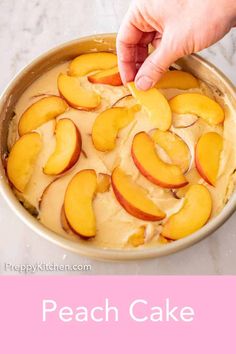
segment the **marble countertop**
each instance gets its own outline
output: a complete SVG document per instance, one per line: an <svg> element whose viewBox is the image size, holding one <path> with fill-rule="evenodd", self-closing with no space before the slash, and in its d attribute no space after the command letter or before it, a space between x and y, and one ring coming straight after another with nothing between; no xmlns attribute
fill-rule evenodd
<svg viewBox="0 0 236 354"><path fill-rule="evenodd" d="M83 36L91 34L110 32L117 32L120 24L129 4L128 0L31 0L0 0L0 66L1 70L0 85L0 92L4 89L12 77L24 66L41 53L63 42ZM0 246L0 274L18 274L6 272L5 263L18 264L41 264L45 263L89 265L91 270L83 272L76 271L70 274L219 274L236 274L236 214L222 227L210 237L196 245L179 253L163 258L145 261L111 263L94 261L66 251L52 244L38 236L22 223L9 208L4 200L0 199L0 223L1 227ZM203 52L203 56L218 66L232 81L236 84L236 29L230 33L220 42ZM56 274L66 274L63 271Z"/></svg>

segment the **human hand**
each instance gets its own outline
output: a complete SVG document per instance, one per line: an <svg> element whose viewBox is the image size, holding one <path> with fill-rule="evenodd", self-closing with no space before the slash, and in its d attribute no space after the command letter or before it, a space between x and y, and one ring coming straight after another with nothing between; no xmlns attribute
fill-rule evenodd
<svg viewBox="0 0 236 354"><path fill-rule="evenodd" d="M192 0L134 0L121 26L117 39L117 50L120 73L124 84L134 80L138 89L146 90L154 86L171 64L181 57L197 52L206 48L220 40L236 23L236 4L235 0L206 0L202 1ZM152 54L148 56L148 46L151 42L155 49Z"/></svg>

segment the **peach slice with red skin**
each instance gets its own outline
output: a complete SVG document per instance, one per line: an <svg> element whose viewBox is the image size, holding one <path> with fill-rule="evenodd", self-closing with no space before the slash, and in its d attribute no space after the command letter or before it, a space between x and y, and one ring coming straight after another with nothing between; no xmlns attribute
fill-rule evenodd
<svg viewBox="0 0 236 354"><path fill-rule="evenodd" d="M16 141L11 150L7 162L7 174L10 181L18 191L23 192L31 178L36 161L42 147L42 143L40 135L36 132L32 132L23 135L20 139Z"/></svg>
<svg viewBox="0 0 236 354"><path fill-rule="evenodd" d="M208 124L213 125L217 125L223 122L225 118L224 110L222 108L217 102L205 95L197 93L185 93L176 96L169 101L170 106L172 111L177 114L193 114L205 120Z"/></svg>
<svg viewBox="0 0 236 354"><path fill-rule="evenodd" d="M64 209L64 204L65 194L68 186L70 182L75 175L74 171L70 171L69 173L64 175L57 178L53 181L47 186L42 194L39 205L40 213L40 221L45 225L57 233L61 233L61 228L65 231L70 234L75 234L75 233L70 226L67 220ZM110 181L111 177L104 173L97 173L97 187L95 195L99 193L104 193L108 191L110 187ZM53 211L49 213L48 210Z"/></svg>
<svg viewBox="0 0 236 354"><path fill-rule="evenodd" d="M97 176L97 186L96 193L104 193L108 191L110 187L111 182L111 178L108 174L100 173ZM61 209L61 214L60 216L62 228L68 233L74 233L69 224L66 217L65 213L64 204Z"/></svg>
<svg viewBox="0 0 236 354"><path fill-rule="evenodd" d="M156 143L166 152L174 165L178 165L181 169L184 174L189 169L191 157L190 151L188 145L179 136L172 132L163 132L157 129L150 131L150 135L154 141Z"/></svg>
<svg viewBox="0 0 236 354"><path fill-rule="evenodd" d="M122 82L119 71L118 67L115 67L115 68L104 70L102 71L89 76L88 75L88 79L91 83L98 84L104 84L114 86L119 86L123 85Z"/></svg>
<svg viewBox="0 0 236 354"><path fill-rule="evenodd" d="M92 140L94 145L97 150L105 152L110 151L114 149L116 145L116 141L119 131L129 125L134 118L136 113L140 108L138 104L130 108L122 107L114 107L104 111L100 114L98 116L95 121L93 125L92 132Z"/></svg>
<svg viewBox="0 0 236 354"><path fill-rule="evenodd" d="M82 143L80 132L72 120L64 118L58 121L55 129L56 145L55 149L53 153L49 158L43 170L45 174L50 175L58 175L63 173L70 169L78 160L80 156Z"/></svg>
<svg viewBox="0 0 236 354"><path fill-rule="evenodd" d="M66 218L69 225L73 232L79 235L87 238L94 237L96 233L96 220L95 215L93 209L93 200L96 194L97 188L97 176L95 170L82 170L75 175L70 182L67 187L65 195L64 204L64 209Z"/></svg>
<svg viewBox="0 0 236 354"><path fill-rule="evenodd" d="M185 90L193 88L198 88L199 86L199 81L192 75L190 73L178 70L173 70L175 71L167 71L157 83L155 87L159 89L164 89L175 88L181 90Z"/></svg>
<svg viewBox="0 0 236 354"><path fill-rule="evenodd" d="M26 110L22 115L19 121L18 128L19 135L21 136L36 129L42 125L62 114L68 109L68 105L65 100L60 97L54 96L45 97L34 103L29 107Z"/></svg>
<svg viewBox="0 0 236 354"><path fill-rule="evenodd" d="M40 222L55 232L60 234L63 231L60 229L64 229L67 232L66 228L67 222L62 223L63 220L62 209L64 201L64 197L68 184L73 176L72 170L69 173L54 179L44 190L41 196L39 203L39 216Z"/></svg>
<svg viewBox="0 0 236 354"><path fill-rule="evenodd" d="M199 184L195 184L190 186L185 196L184 202L182 208L176 213L170 216L163 228L161 235L167 239L176 240L183 238L193 233L203 227L208 221L211 215L212 209L212 201L211 194L205 186Z"/></svg>
<svg viewBox="0 0 236 354"><path fill-rule="evenodd" d="M60 219L62 228L63 228L63 230L69 234L69 233L73 233L73 231L72 231L68 222L66 218L64 207L64 204L61 209Z"/></svg>
<svg viewBox="0 0 236 354"><path fill-rule="evenodd" d="M174 165L166 163L160 159L156 152L154 140L145 132L141 132L136 134L133 140L131 152L133 160L140 173L153 183L161 187L166 188L180 188L188 184L188 182L182 172L179 166Z"/></svg>
<svg viewBox="0 0 236 354"><path fill-rule="evenodd" d="M220 162L221 153L223 148L223 140L222 136L214 132L210 132L201 136L196 146L195 157L195 161L196 167L199 173L206 182L214 187L216 185Z"/></svg>
<svg viewBox="0 0 236 354"><path fill-rule="evenodd" d="M84 76L92 72L100 70L107 70L113 68L117 66L117 58L116 54L107 52L100 52L96 53L93 53L83 54L77 57L73 60L72 61L69 66L69 75L74 76Z"/></svg>
<svg viewBox="0 0 236 354"><path fill-rule="evenodd" d="M167 131L170 127L172 122L172 115L170 107L168 102L164 95L159 91L155 88L145 91L141 91L136 88L134 82L127 83L127 85L134 98L136 98L139 104L144 107L155 127L163 131Z"/></svg>
<svg viewBox="0 0 236 354"><path fill-rule="evenodd" d="M82 87L80 83L80 78L76 77L72 77L64 74L59 74L57 83L58 85L58 89L61 95L68 103L72 108L88 111L93 110L99 106L101 102L101 98L98 94L91 90L88 90Z"/></svg>
<svg viewBox="0 0 236 354"><path fill-rule="evenodd" d="M114 193L118 201L125 210L131 215L142 220L151 221L158 221L164 219L166 215L148 196L147 191L133 181L131 176L127 175L123 170L118 167L113 170L111 180Z"/></svg>

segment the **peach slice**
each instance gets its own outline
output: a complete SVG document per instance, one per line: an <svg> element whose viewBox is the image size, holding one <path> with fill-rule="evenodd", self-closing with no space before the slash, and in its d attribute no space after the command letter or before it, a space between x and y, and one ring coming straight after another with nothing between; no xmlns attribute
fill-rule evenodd
<svg viewBox="0 0 236 354"><path fill-rule="evenodd" d="M96 193L104 193L108 191L110 186L111 181L111 177L109 175L101 173L99 173L98 176L98 181ZM71 229L66 217L64 208L64 204L61 208L60 218L62 229L68 233L73 233L73 230Z"/></svg>
<svg viewBox="0 0 236 354"><path fill-rule="evenodd" d="M156 143L167 153L171 160L174 165L178 165L181 169L184 174L189 169L191 157L190 151L188 146L179 136L174 133L170 132L163 132L157 129L156 129L150 132L150 134L155 143Z"/></svg>
<svg viewBox="0 0 236 354"><path fill-rule="evenodd" d="M97 53L90 53L81 55L77 57L70 63L69 68L69 75L74 76L84 76L94 71L111 69L117 66L117 57L114 53L104 52L99 52Z"/></svg>
<svg viewBox="0 0 236 354"><path fill-rule="evenodd" d="M61 225L64 231L68 233L74 232L70 229L70 227L66 218L64 207L64 204L61 209L60 219L61 223Z"/></svg>
<svg viewBox="0 0 236 354"><path fill-rule="evenodd" d="M120 75L118 67L115 67L115 68L104 70L95 74L88 76L88 80L92 83L104 84L114 86L120 86L122 85L122 81Z"/></svg>
<svg viewBox="0 0 236 354"><path fill-rule="evenodd" d="M33 133L28 133L22 136L13 146L10 152L7 163L7 174L10 181L18 191L23 192L31 178L36 160L40 152L42 147L42 143L40 135L35 132L31 132Z"/></svg>
<svg viewBox="0 0 236 354"><path fill-rule="evenodd" d="M195 161L196 167L199 173L206 182L213 186L215 186L217 179L219 168L220 162L220 158L223 147L223 137L218 134L214 132L210 132L201 136L196 146Z"/></svg>
<svg viewBox="0 0 236 354"><path fill-rule="evenodd" d="M212 125L216 125L221 123L225 120L225 115L223 110L221 106L215 101L208 97L202 94L196 93L185 93L176 96L169 101L171 109L174 113L181 114L193 114L206 120L208 124Z"/></svg>
<svg viewBox="0 0 236 354"><path fill-rule="evenodd" d="M167 71L162 77L155 87L159 89L163 89L174 88L182 90L185 90L193 88L198 88L199 86L199 82L194 76L187 72L176 70L172 71Z"/></svg>
<svg viewBox="0 0 236 354"><path fill-rule="evenodd" d="M48 175L58 175L70 169L76 163L79 158L81 152L81 148L82 142L80 133L78 129L72 120L64 118L65 119L60 119L57 123L55 131L56 141L56 145L55 149L53 153L49 158L43 170L44 173Z"/></svg>
<svg viewBox="0 0 236 354"><path fill-rule="evenodd" d="M62 209L64 201L64 197L68 184L73 176L72 171L67 174L54 179L44 190L41 196L39 203L39 221L50 229L59 234L61 234L63 228L65 231L66 223L62 224Z"/></svg>
<svg viewBox="0 0 236 354"><path fill-rule="evenodd" d="M97 178L95 170L82 170L75 175L70 182L68 186L65 194L64 205L65 215L69 225L72 230L77 234L84 237L94 237L96 233L96 221L93 209L92 203L96 193L97 187Z"/></svg>
<svg viewBox="0 0 236 354"><path fill-rule="evenodd" d="M110 175L102 173L99 173L97 179L98 177L97 186L97 193L104 193L108 191L110 187L111 183L111 179Z"/></svg>
<svg viewBox="0 0 236 354"><path fill-rule="evenodd" d="M114 193L118 201L125 210L130 214L140 219L148 221L158 221L164 219L166 215L148 196L147 191L133 181L131 176L127 175L118 167L113 170L111 181Z"/></svg>
<svg viewBox="0 0 236 354"><path fill-rule="evenodd" d="M140 173L153 183L161 187L166 188L180 188L188 184L188 182L182 172L179 166L174 165L166 163L160 159L156 152L154 140L145 132L141 132L136 134L133 140L131 153L135 164L138 169L139 169Z"/></svg>
<svg viewBox="0 0 236 354"><path fill-rule="evenodd" d="M135 233L129 236L128 240L127 245L133 247L137 247L143 245L144 245L145 241L145 236L146 228L145 226L141 226Z"/></svg>
<svg viewBox="0 0 236 354"><path fill-rule="evenodd" d="M74 108L88 111L97 108L100 104L101 98L98 94L93 91L84 89L80 84L80 79L77 77L71 77L64 74L60 74L58 78L57 85L58 83L58 89L60 93L69 104L71 106Z"/></svg>
<svg viewBox="0 0 236 354"><path fill-rule="evenodd" d="M54 96L48 96L50 97L45 97L34 103L24 112L19 121L18 130L20 136L38 128L38 127L64 113L68 109L68 105L65 100L60 97Z"/></svg>
<svg viewBox="0 0 236 354"><path fill-rule="evenodd" d="M134 83L131 82L127 85L134 98L136 98L139 104L142 105L147 112L150 118L155 125L155 127L161 129L159 130L165 131L169 129L171 125L172 121L172 115L170 107L168 102L164 95L155 88L153 88L147 91L140 91L136 88Z"/></svg>
<svg viewBox="0 0 236 354"><path fill-rule="evenodd" d="M94 123L92 130L92 138L94 145L97 150L105 152L106 151L110 151L115 148L117 136L120 130L126 127L134 119L135 115L140 109L140 105L135 105L131 108L121 107L114 107L107 110L98 115Z"/></svg>
<svg viewBox="0 0 236 354"><path fill-rule="evenodd" d="M207 188L202 185L197 184L190 186L186 194L182 208L176 213L171 216L170 217L165 224L162 231L162 236L163 236L169 239L176 240L183 238L191 234L199 229L205 225L209 219L211 215L212 209L212 200L211 195Z"/></svg>

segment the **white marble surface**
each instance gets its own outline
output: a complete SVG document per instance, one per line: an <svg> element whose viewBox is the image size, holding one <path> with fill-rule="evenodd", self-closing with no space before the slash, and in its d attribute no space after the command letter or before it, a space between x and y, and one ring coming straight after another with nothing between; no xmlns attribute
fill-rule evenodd
<svg viewBox="0 0 236 354"><path fill-rule="evenodd" d="M10 79L25 65L41 53L58 44L85 35L107 32L116 32L129 3L127 0L10 0L0 0L0 90L4 89ZM236 214L220 229L207 239L193 247L174 255L159 259L144 261L116 263L106 263L93 261L65 251L58 247L53 245L36 235L30 230L13 214L4 201L0 198L0 223L1 227L0 244L0 273L5 273L4 263L31 264L38 262L54 262L58 264L91 264L92 271L84 273L73 272L73 274L219 274L236 274ZM230 33L222 41L203 53L205 57L217 65L236 83L236 30Z"/></svg>

